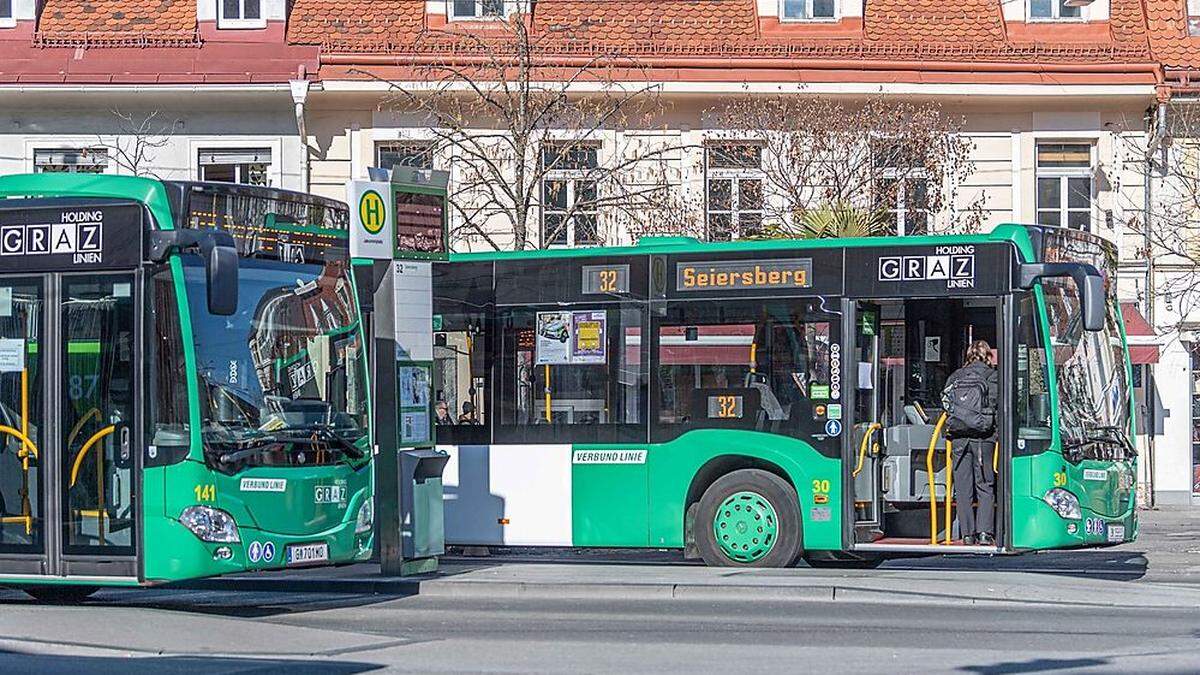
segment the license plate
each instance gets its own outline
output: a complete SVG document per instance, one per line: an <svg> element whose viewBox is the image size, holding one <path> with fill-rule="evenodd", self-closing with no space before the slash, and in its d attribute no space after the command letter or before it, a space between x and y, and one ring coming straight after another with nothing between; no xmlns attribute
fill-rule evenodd
<svg viewBox="0 0 1200 675"><path fill-rule="evenodd" d="M1122 525L1109 524L1107 530L1107 540L1110 542L1120 542L1124 541L1125 535L1125 527Z"/></svg>
<svg viewBox="0 0 1200 675"><path fill-rule="evenodd" d="M315 544L295 545L287 547L287 565L297 565L328 561L328 546L325 542Z"/></svg>

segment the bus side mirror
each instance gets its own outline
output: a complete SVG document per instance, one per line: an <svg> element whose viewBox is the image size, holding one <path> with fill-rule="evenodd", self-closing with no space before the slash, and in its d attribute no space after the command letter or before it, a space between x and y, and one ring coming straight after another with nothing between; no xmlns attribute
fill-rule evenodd
<svg viewBox="0 0 1200 675"><path fill-rule="evenodd" d="M218 316L229 316L236 313L238 304L239 276L238 255L231 239L229 246L216 244L209 247L202 246L202 250L208 248L205 256L208 313Z"/></svg>
<svg viewBox="0 0 1200 675"><path fill-rule="evenodd" d="M1079 293L1084 330L1093 332L1103 330L1105 326L1106 316L1106 297L1102 275L1093 265L1081 263L1032 263L1019 265L1019 286L1024 289L1032 289L1038 281L1044 278L1063 277L1071 277L1075 284Z"/></svg>
<svg viewBox="0 0 1200 675"><path fill-rule="evenodd" d="M239 278L238 256L234 239L227 231L211 229L202 230L188 229L151 232L149 258L152 262L165 262L172 251L198 248L204 261L206 274L207 309L211 315L228 316L236 313L238 300Z"/></svg>

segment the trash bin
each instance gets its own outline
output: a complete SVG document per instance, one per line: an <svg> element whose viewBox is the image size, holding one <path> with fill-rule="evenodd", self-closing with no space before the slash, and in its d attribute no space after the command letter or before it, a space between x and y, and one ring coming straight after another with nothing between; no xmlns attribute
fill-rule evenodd
<svg viewBox="0 0 1200 675"><path fill-rule="evenodd" d="M431 448L404 450L399 451L401 554L404 563L415 573L436 569L436 557L445 553L443 489L442 473L449 458L448 453ZM431 561L420 566L407 565L411 561Z"/></svg>

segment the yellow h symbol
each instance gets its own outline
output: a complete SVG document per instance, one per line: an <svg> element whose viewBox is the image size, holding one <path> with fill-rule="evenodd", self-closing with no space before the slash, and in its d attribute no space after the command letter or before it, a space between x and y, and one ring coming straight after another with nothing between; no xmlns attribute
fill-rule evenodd
<svg viewBox="0 0 1200 675"><path fill-rule="evenodd" d="M359 210L360 220L364 228L371 234L379 234L383 229L386 219L386 209L384 201L380 195L374 190L367 190L360 199Z"/></svg>

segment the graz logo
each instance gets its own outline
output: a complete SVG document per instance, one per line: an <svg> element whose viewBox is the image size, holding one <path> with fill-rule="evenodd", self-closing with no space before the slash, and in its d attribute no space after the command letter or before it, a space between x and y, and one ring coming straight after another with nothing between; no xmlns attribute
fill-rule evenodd
<svg viewBox="0 0 1200 675"><path fill-rule="evenodd" d="M98 263L102 261L103 238L102 212L68 212L62 214L62 222L56 224L0 225L0 256L55 255L73 255L73 263Z"/></svg>
<svg viewBox="0 0 1200 675"><path fill-rule="evenodd" d="M947 288L974 288L975 270L974 246L947 246L937 248L934 255L888 256L879 258L878 267L878 281L885 282L947 281Z"/></svg>

